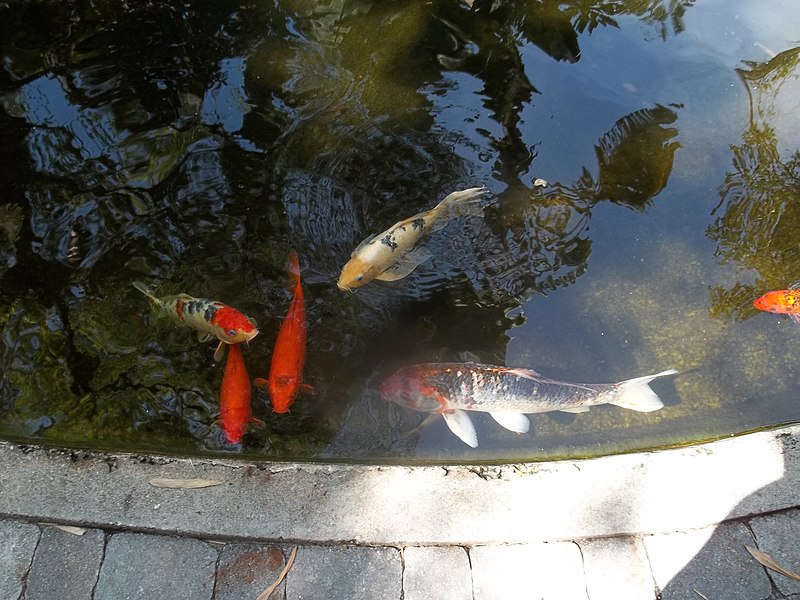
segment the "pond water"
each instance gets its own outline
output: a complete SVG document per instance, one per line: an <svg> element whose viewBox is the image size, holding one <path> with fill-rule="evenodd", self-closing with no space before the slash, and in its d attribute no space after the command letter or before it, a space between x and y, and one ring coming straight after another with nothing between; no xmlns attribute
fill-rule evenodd
<svg viewBox="0 0 800 600"><path fill-rule="evenodd" d="M796 0L456 1L96 2L2 3L0 23L0 335L0 438L121 450L353 461L490 461L585 456L687 443L800 420L797 344L800 327L787 317L757 312L751 302L767 290L785 288L800 279L800 8ZM417 430L425 415L380 400L381 380L404 364L466 360L527 367L563 381L607 383L674 368L681 374L652 384L667 406L648 414L605 405L583 414L548 413L534 416L530 433L517 436L482 414L474 418L481 446L472 450L449 432L441 418ZM272 414L267 391L253 390L252 411L266 426L250 428L240 444L227 444L217 419L224 363L213 362L214 345L157 315L132 281L155 285L157 295L184 293L225 302L256 319L261 333L242 349L250 378L267 378L273 347L293 293L285 262L292 248L298 252L309 325L304 379L315 391L298 397L288 414ZM339 272L360 240L433 205L454 190L483 185L491 192L483 216L458 219L426 239L432 258L398 282L374 281L351 293L336 288Z"/></svg>

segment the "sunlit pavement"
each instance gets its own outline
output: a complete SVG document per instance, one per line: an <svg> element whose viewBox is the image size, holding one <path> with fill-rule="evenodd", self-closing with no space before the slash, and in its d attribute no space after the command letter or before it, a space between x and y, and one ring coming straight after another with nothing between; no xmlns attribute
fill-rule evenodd
<svg viewBox="0 0 800 600"><path fill-rule="evenodd" d="M483 599L761 599L800 598L800 583L759 565L744 547L758 548L787 570L800 571L800 442L800 425L686 448L585 460L496 466L399 467L239 462L91 453L0 444L0 599L226 599L255 598L279 576L296 544L296 559L272 598ZM154 488L156 479L206 479L217 485L194 489ZM79 526L86 531L68 532L55 525Z"/></svg>

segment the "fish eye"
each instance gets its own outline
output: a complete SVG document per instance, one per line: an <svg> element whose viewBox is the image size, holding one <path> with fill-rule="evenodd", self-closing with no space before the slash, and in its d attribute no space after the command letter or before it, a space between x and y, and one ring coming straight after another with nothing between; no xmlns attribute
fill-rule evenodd
<svg viewBox="0 0 800 600"><path fill-rule="evenodd" d="M230 337L234 337L236 333L237 332L233 329L230 329L228 332L228 336Z"/></svg>
<svg viewBox="0 0 800 600"><path fill-rule="evenodd" d="M360 274L355 278L359 281L363 280L363 274Z"/></svg>

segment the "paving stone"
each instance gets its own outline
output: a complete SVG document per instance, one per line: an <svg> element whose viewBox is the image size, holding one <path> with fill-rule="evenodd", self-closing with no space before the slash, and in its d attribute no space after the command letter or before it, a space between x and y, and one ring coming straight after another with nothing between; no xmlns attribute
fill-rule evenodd
<svg viewBox="0 0 800 600"><path fill-rule="evenodd" d="M183 600L211 600L218 552L208 544L194 539L130 533L121 533L112 536L108 541L95 593L94 600L131 600L135 599L150 600L156 599Z"/></svg>
<svg viewBox="0 0 800 600"><path fill-rule="evenodd" d="M36 547L39 540L40 532L38 526L12 521L0 521L0 599L17 600L21 595L24 581L30 569Z"/></svg>
<svg viewBox="0 0 800 600"><path fill-rule="evenodd" d="M770 555L777 564L786 569L796 572L800 572L800 554L798 540L800 540L800 510L792 510L781 514L757 517L750 520L749 524L755 536L757 548ZM767 571L781 594L800 594L800 581L793 580L774 571Z"/></svg>
<svg viewBox="0 0 800 600"><path fill-rule="evenodd" d="M83 535L75 535L51 526L44 526L35 554L25 593L25 600L84 600L91 598L98 576L104 553L105 537L103 531L95 529L86 531Z"/></svg>
<svg viewBox="0 0 800 600"><path fill-rule="evenodd" d="M402 579L400 551L396 549L384 547L324 546L304 545L299 548L294 565L287 575L286 586L286 600L329 600L333 598L346 598L350 600L400 600Z"/></svg>
<svg viewBox="0 0 800 600"><path fill-rule="evenodd" d="M469 552L472 567L474 600L513 600L517 599L570 600L588 600L583 569L583 563L579 547L571 542L542 543L532 544L472 547Z"/></svg>
<svg viewBox="0 0 800 600"><path fill-rule="evenodd" d="M653 578L645 549L641 539L633 537L616 537L587 541L583 541L579 543L583 556L588 595L593 600L656 600L655 582Z"/></svg>
<svg viewBox="0 0 800 600"><path fill-rule="evenodd" d="M403 549L403 596L405 600L473 600L472 580L469 557L465 548L456 546L447 547L407 547Z"/></svg>
<svg viewBox="0 0 800 600"><path fill-rule="evenodd" d="M276 545L260 544L229 543L221 550L214 590L214 600L240 600L244 598L256 598L277 579L286 563L286 559L282 549ZM284 599L285 579L270 596L270 600Z"/></svg>
<svg viewBox="0 0 800 600"><path fill-rule="evenodd" d="M743 524L736 523L700 530L654 535L643 538L656 583L661 590L663 600L685 600L689 598L700 598L699 593L711 599L722 598L729 600L764 600L771 596L771 584L763 569L754 561L744 547L754 544L753 536Z"/></svg>

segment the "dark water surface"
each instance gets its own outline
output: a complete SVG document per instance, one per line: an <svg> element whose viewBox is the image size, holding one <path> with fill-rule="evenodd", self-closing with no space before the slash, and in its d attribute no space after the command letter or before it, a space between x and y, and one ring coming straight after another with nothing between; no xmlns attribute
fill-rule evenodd
<svg viewBox="0 0 800 600"><path fill-rule="evenodd" d="M265 458L415 461L503 460L582 456L684 443L800 420L799 326L785 317L755 312L753 298L800 280L800 4L793 0L710 0L422 2L233 2L40 2L0 3L0 437L114 449L206 454L230 452ZM479 414L475 419L481 446L471 451L438 421L409 435L425 416L379 400L380 380L404 363L458 360L466 354L484 362L530 367L554 378L600 383L676 368L683 375L654 384L667 407L649 415L606 406L578 415L536 415L530 433L519 437ZM287 415L271 415L267 392L254 392L253 411L267 426L249 431L241 445L227 446L216 420L223 366L212 361L213 345L157 316L131 281L158 284L158 294L184 293L224 301L257 319L261 333L243 352L251 377L266 377L276 336L290 299L284 261L293 247L300 257L309 322L305 378L316 394L301 395ZM433 258L402 281L372 283L351 294L336 289L338 273L360 240L438 202L450 191L486 184L495 201L484 214L452 223L428 239Z"/></svg>

